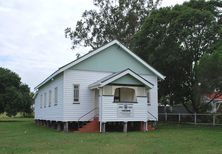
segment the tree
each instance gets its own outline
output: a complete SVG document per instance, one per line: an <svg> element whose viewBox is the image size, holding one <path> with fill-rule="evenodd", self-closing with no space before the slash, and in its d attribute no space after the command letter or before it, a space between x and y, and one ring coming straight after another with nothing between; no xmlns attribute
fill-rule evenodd
<svg viewBox="0 0 222 154"><path fill-rule="evenodd" d="M200 94L202 95L212 93L215 91L216 91L214 97L208 103L208 104L212 102L215 99L221 96L222 94L222 44L220 41L220 43L216 48L214 53L205 55L201 58L199 63L196 68L198 81L199 81Z"/></svg>
<svg viewBox="0 0 222 154"><path fill-rule="evenodd" d="M0 67L0 113L2 113L7 112L5 113L9 116L14 116L19 112L30 114L32 111L31 112L32 99L29 87L26 85L21 83L21 78L15 73L7 69Z"/></svg>
<svg viewBox="0 0 222 154"><path fill-rule="evenodd" d="M78 21L74 30L69 27L65 29L66 36L72 40L73 44L72 48L74 49L77 45L89 46L94 49L99 47L115 39L117 39L127 46L129 46L130 41L135 33L140 29L140 27L144 21L145 17L159 4L160 0L156 0L156 3L152 0L118 0L114 1L110 0L94 0L94 4L99 10L93 10L85 11L82 16L82 19Z"/></svg>
<svg viewBox="0 0 222 154"><path fill-rule="evenodd" d="M197 80L194 68L204 53L212 53L214 44L217 42L221 35L221 14L220 10L222 6L222 1L206 1L202 0L198 1L191 0L190 2L186 2L182 5L177 5L174 7L161 8L153 12L145 21L139 32L134 37L131 48L141 57L146 61L162 72L166 77L165 81L160 82L160 96L164 97L171 105L181 103L185 106L188 111L193 112L200 112L199 103L196 95Z"/></svg>
<svg viewBox="0 0 222 154"><path fill-rule="evenodd" d="M34 94L31 92L30 91L30 87L29 89L28 85L25 84L21 84L20 86L20 90L22 97L21 96L22 100L21 98L22 109L21 107L20 112L22 112L24 116L29 115L31 115L32 111L33 113L32 109L33 99Z"/></svg>
<svg viewBox="0 0 222 154"><path fill-rule="evenodd" d="M19 88L20 80L21 80L19 76L13 72L9 71L11 70L5 69L0 67L0 113L6 112L5 111L6 101L7 99L5 98L7 93L11 94L9 92L9 87L15 87L17 89Z"/></svg>

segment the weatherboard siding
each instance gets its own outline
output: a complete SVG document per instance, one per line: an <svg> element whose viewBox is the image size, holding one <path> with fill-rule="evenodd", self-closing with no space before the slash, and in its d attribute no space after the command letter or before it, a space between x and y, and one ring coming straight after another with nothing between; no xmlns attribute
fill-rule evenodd
<svg viewBox="0 0 222 154"><path fill-rule="evenodd" d="M49 82L49 83L38 90L38 94L35 99L35 119L47 120L58 121L63 121L63 74L61 74L53 80ZM54 90L56 86L58 89L58 100L57 105L53 105L55 104L54 97ZM51 90L51 105L49 108L49 90ZM46 92L46 107L44 107L44 95ZM42 108L40 107L41 99L41 94L43 98Z"/></svg>
<svg viewBox="0 0 222 154"><path fill-rule="evenodd" d="M102 99L102 104L100 100L100 107L103 109L100 112L102 116L100 117L101 121L107 122L110 121L145 121L147 120L154 121L158 120L158 96L157 77L155 76L145 75L141 75L141 76L154 85L152 89L149 89L150 97L150 104L148 107L147 102L147 97L137 97L137 103L133 104L133 117L127 118L122 118L118 117L118 110L117 112L118 104L113 102L114 99L113 96L103 96ZM148 112L152 114L153 115L148 114Z"/></svg>
<svg viewBox="0 0 222 154"><path fill-rule="evenodd" d="M78 70L73 70L69 69L65 71L64 72L64 121L78 121L80 117L95 108L96 105L95 100L95 91L89 89L89 85L108 75L112 74L111 73L105 72L82 71ZM80 86L80 91L79 96L80 94L79 100L79 104L74 104L73 101L73 84L79 84ZM95 112L91 112L91 113L79 120L82 121L86 121L93 117L95 114Z"/></svg>
<svg viewBox="0 0 222 154"><path fill-rule="evenodd" d="M132 118L121 118L117 117L117 103L113 103L113 96L103 96L102 98L103 104L101 105L100 103L100 107L102 107L102 112L101 110L102 116L102 121L124 121L122 120L129 121L142 121L147 118L147 120L154 121L158 120L158 94L157 77L155 76L145 75L141 75L142 77L153 84L154 84L153 88L151 89L149 89L150 97L150 104L148 107L147 102L147 97L137 97L137 100L138 104L134 104L134 117Z"/></svg>
<svg viewBox="0 0 222 154"><path fill-rule="evenodd" d="M79 120L79 118L96 107L95 99L95 91L89 89L89 85L113 73L114 72L106 72L92 71L78 70L68 69L61 75L60 75L43 86L40 89L35 101L35 119L53 120L60 121L87 121L95 115L95 112L92 112L86 116ZM148 81L155 85L150 91L150 99L151 105L147 106L147 97L138 97L137 99L138 103L134 105L134 117L128 119L122 118L117 117L117 104L113 103L113 97L110 97L111 100L108 100L108 96L103 98L103 103L100 110L103 120L108 121L143 121L147 119L152 120L156 120L155 118L146 112L143 111L148 111L157 118L158 116L158 104L157 97L158 99L157 90L157 77L152 75L145 75L139 74ZM141 83L130 75L127 75L112 82L112 84L121 84L140 85ZM73 87L74 83L80 85L80 97L79 103L73 103ZM40 100L41 94L43 97L43 103L44 101L44 94L47 93L47 106L40 108ZM58 105L54 106L54 88L58 86ZM51 107L48 107L49 90L53 91L52 92L52 102Z"/></svg>
<svg viewBox="0 0 222 154"><path fill-rule="evenodd" d="M39 89L38 95L35 100L35 119L51 120L60 121L78 121L80 117L96 107L95 90L90 90L88 86L93 83L111 74L111 72L102 72L86 71L74 70L70 69L65 71L63 75L61 75L43 87ZM148 75L140 75L145 79L154 84L153 88L149 90L150 92L150 106L147 106L147 97L137 97L138 103L134 104L134 117L126 119L127 118L117 118L117 104L113 102L113 96L104 96L99 98L100 105L96 105L103 108L98 109L101 114L100 120L105 121L145 121L148 117L148 120L157 120L146 112L148 111L157 118L158 113L157 77ZM80 93L79 104L73 104L73 84L80 84ZM54 88L58 86L58 105L54 106ZM87 121L95 115L95 112L91 112L91 113L79 120L81 121ZM52 102L51 107L48 107L49 90L53 91L52 92ZM125 81L121 81L124 79L114 81L114 83L118 83L131 81L132 79L126 76ZM44 93L47 93L47 104L46 108L44 108ZM43 97L43 105L40 109L40 104L41 94ZM101 104L101 98L103 102L101 106Z"/></svg>
<svg viewBox="0 0 222 154"><path fill-rule="evenodd" d="M158 86L157 77L155 76L145 75L141 75L143 78L147 80L153 84L154 84L153 88L149 90L150 96L150 106L148 106L147 110L148 108L148 110L153 116L151 116L151 115L147 113L148 119L149 120L157 121L155 120L157 119L158 121ZM156 119L153 117L154 116L156 117Z"/></svg>
<svg viewBox="0 0 222 154"><path fill-rule="evenodd" d="M118 105L124 103L113 103L113 96L102 96L102 101L103 101L101 106L102 108L102 114L101 118L103 122L107 122L122 121L147 121L147 109L146 98L144 97L137 97L137 103L133 103L133 112L131 117L120 117L118 114Z"/></svg>
<svg viewBox="0 0 222 154"><path fill-rule="evenodd" d="M88 58L87 60L83 61L76 65L70 68L70 69L85 70L98 71L115 72L119 72L129 68L139 74L142 74L153 75L153 73L145 67L142 63L137 60L116 44L113 45L105 49L104 50L104 51L98 53Z"/></svg>

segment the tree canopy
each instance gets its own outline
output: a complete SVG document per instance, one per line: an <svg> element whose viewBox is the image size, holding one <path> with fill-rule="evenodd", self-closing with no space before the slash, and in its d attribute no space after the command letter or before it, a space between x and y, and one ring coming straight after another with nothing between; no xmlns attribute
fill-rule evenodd
<svg viewBox="0 0 222 154"><path fill-rule="evenodd" d="M152 65L166 76L166 79L160 83L160 96L164 103L167 102L172 105L174 104L181 103L191 112L198 112L200 111L197 98L195 94L197 83L196 72L195 74L194 68L199 60L204 54L213 52L213 46L221 36L221 13L222 1L206 1L202 0L198 1L191 0L190 2L186 2L182 5L177 5L172 8L168 7L153 11L151 15L147 17L140 31L135 36L131 47L139 56Z"/></svg>
<svg viewBox="0 0 222 154"><path fill-rule="evenodd" d="M173 7L165 7L157 9L160 0L155 1L151 0L137 0L133 1L129 0L119 0L115 1L105 0L94 0L94 5L99 9L86 11L83 14L82 19L78 21L75 29L69 28L65 30L66 37L70 38L73 42L73 48L79 45L90 46L94 49L103 45L108 42L117 39L132 50L148 63L155 67L159 71L166 76L165 80L160 82L159 89L160 102L172 105L182 103L189 112L200 112L201 110L198 73L196 69L202 56L213 54L215 45L221 37L222 33L222 1L218 0L212 0L208 1L202 0L192 0L181 5L177 5ZM201 67L203 62L201 62Z"/></svg>
<svg viewBox="0 0 222 154"><path fill-rule="evenodd" d="M203 94L207 94L211 93L215 91L219 93L220 95L222 92L222 44L220 41L220 44L216 47L215 52L211 54L207 54L203 56L200 60L199 64L198 64L196 69L197 71L197 76L201 90L202 95Z"/></svg>
<svg viewBox="0 0 222 154"><path fill-rule="evenodd" d="M30 114L32 111L31 107L32 103L32 95L28 86L22 83L21 82L21 78L15 73L7 69L0 67L0 113L2 113L7 112L5 113L9 116L14 116L19 112L21 112L25 114Z"/></svg>
<svg viewBox="0 0 222 154"><path fill-rule="evenodd" d="M79 45L89 46L94 49L99 47L115 39L117 39L125 45L129 46L130 41L135 33L139 30L144 20L153 9L156 8L160 0L152 1L154 0L118 0L114 1L108 0L94 0L94 4L97 8L97 10L87 10L82 14L82 19L78 21L74 29L69 27L65 29L66 36L72 40L73 44L72 49Z"/></svg>

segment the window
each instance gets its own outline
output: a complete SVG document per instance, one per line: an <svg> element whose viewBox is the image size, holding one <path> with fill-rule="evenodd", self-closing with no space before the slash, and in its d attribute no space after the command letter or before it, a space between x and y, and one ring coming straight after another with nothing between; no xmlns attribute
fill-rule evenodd
<svg viewBox="0 0 222 154"><path fill-rule="evenodd" d="M50 108L51 104L51 93L52 95L51 90L49 90L49 105L48 105Z"/></svg>
<svg viewBox="0 0 222 154"><path fill-rule="evenodd" d="M41 93L40 100L40 108L42 108L43 104L43 97Z"/></svg>
<svg viewBox="0 0 222 154"><path fill-rule="evenodd" d="M150 100L150 92L148 90L147 95L147 105L150 106L151 105Z"/></svg>
<svg viewBox="0 0 222 154"><path fill-rule="evenodd" d="M73 86L74 91L73 89L73 99L74 103L79 103L79 85L75 84Z"/></svg>
<svg viewBox="0 0 222 154"><path fill-rule="evenodd" d="M54 92L54 105L56 106L58 103L58 89L59 88L55 87Z"/></svg>
<svg viewBox="0 0 222 154"><path fill-rule="evenodd" d="M46 106L46 101L47 93L44 93L44 109Z"/></svg>

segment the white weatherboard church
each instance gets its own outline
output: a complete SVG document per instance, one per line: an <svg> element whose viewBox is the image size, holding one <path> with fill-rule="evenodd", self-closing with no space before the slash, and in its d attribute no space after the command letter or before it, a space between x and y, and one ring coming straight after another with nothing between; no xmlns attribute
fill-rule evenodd
<svg viewBox="0 0 222 154"><path fill-rule="evenodd" d="M76 130L82 132L104 132L109 129L117 127L122 129L124 131L138 127L144 131L148 130L148 122L153 121L158 121L158 79L164 79L164 76L116 40L115 40L91 52L60 68L36 87L35 106L35 120L37 124L44 125L66 131Z"/></svg>

